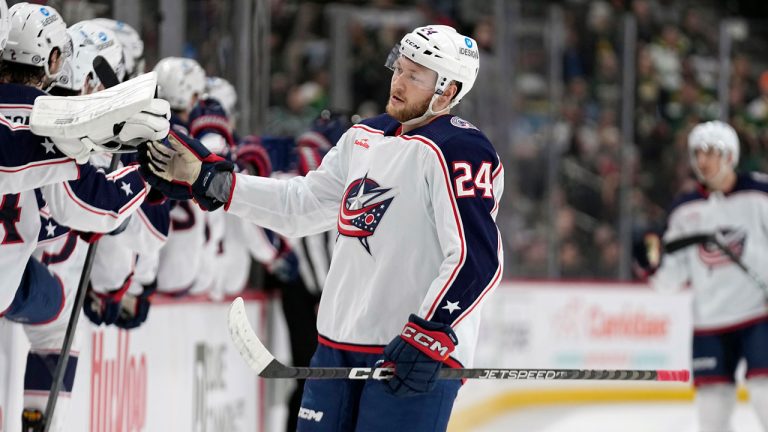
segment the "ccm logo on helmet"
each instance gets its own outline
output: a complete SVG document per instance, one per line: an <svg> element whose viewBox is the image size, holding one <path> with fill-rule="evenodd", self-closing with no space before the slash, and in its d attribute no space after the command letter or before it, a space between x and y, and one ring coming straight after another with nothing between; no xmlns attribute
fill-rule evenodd
<svg viewBox="0 0 768 432"><path fill-rule="evenodd" d="M443 359L447 358L448 354L451 352L452 348L444 344L432 337L424 333L413 327L406 325L401 333L401 337L412 340L417 344L423 346L435 356Z"/></svg>
<svg viewBox="0 0 768 432"><path fill-rule="evenodd" d="M420 50L420 46L414 42L410 39L405 39L405 42L409 45L413 47L418 50L419 48Z"/></svg>

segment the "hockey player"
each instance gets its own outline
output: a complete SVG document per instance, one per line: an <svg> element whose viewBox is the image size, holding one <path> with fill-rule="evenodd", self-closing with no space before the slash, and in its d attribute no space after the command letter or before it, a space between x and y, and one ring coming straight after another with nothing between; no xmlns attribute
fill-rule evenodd
<svg viewBox="0 0 768 432"><path fill-rule="evenodd" d="M144 43L136 30L125 22L106 18L96 18L89 21L95 24L112 31L118 39L123 50L125 66L124 77L120 77L123 81L137 76L144 73L145 69L144 48Z"/></svg>
<svg viewBox="0 0 768 432"><path fill-rule="evenodd" d="M63 247L54 251L39 251L39 260L30 256L37 243L42 225L37 211L42 210L48 220L43 231L45 238L55 238L60 227L46 216L47 209L59 221L79 230L105 232L118 228L140 204L145 194L145 184L134 168L107 176L89 165L77 165L67 155L84 162L93 148L83 140L52 140L31 135L28 124L32 103L41 91L61 75L62 62L73 50L65 25L56 11L50 7L20 3L10 9L11 27L0 73L0 112L8 128L15 131L13 139L0 145L0 166L12 168L7 177L12 177L3 197L1 219L4 239L0 245L0 256L8 266L0 287L0 315L11 321L24 323L32 348L27 361L25 406L39 410L44 408L65 330L71 301L67 301L67 289L62 280L41 264L41 260L53 265L65 262L73 256L78 240L68 235ZM161 112L156 111L159 121L154 125L160 128L149 133L143 118L128 121L119 135L127 141L137 138L153 139L164 135L167 121ZM71 390L76 361L71 361L65 374L64 392ZM29 427L42 422L39 412L25 411L24 423ZM42 179L23 171L39 169ZM52 422L54 431L60 426L60 414ZM42 193L33 190L42 185ZM141 134L132 136L140 128Z"/></svg>
<svg viewBox="0 0 768 432"><path fill-rule="evenodd" d="M227 211L288 236L306 236L336 227L339 233L318 314L319 346L312 359L312 366L374 367L380 360L395 367L395 377L386 381L309 380L306 385L299 417L299 431L445 431L460 381L436 379L442 366L471 366L483 301L500 281L502 257L500 234L494 222L503 185L503 169L489 140L468 122L449 112L472 88L479 68L479 55L475 41L444 25L423 26L404 36L386 63L393 71L386 113L354 125L325 156L320 167L306 176L281 181L232 173L229 164L206 151L197 141L171 131L166 144L150 143L144 169L150 182L158 184L172 179L189 184L191 193L202 207L212 209L224 206Z"/></svg>
<svg viewBox="0 0 768 432"><path fill-rule="evenodd" d="M198 264L202 259L202 253L205 242L205 214L191 200L184 199L171 202L171 226L167 241L160 251L157 278L157 291L169 295L180 296L190 293L199 272ZM202 97L205 87L205 74L201 66L193 59L174 57L167 57L159 61L154 70L158 75L158 96L169 101L172 112L171 120L172 128L185 134L189 133L189 116L197 101Z"/></svg>
<svg viewBox="0 0 768 432"><path fill-rule="evenodd" d="M711 121L694 126L688 137L688 148L691 166L700 184L698 190L681 196L671 205L664 239L666 243L703 234L712 235L712 239L664 256L660 267L650 279L653 286L662 291L680 290L687 282L693 289L693 371L700 432L731 431L730 421L736 399L735 372L740 359L746 360L746 377L751 399L764 430L768 432L768 310L765 290L761 288L761 280L768 280L764 264L768 251L768 178L762 174L738 174L735 170L739 157L739 142L737 134L731 126L719 121ZM756 272L758 280L751 278L735 261L739 260L749 269Z"/></svg>

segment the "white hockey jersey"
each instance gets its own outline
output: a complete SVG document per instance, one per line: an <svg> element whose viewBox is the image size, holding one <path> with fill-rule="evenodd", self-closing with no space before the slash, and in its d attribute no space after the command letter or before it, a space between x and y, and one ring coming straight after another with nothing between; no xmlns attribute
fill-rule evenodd
<svg viewBox="0 0 768 432"><path fill-rule="evenodd" d="M468 122L454 115L441 115L426 125L401 135L399 122L385 114L364 121L348 130L324 158L319 170L288 180L276 180L235 174L232 197L225 207L228 211L289 237L299 237L323 232L336 227L339 233L319 307L318 328L321 343L341 349L377 353L400 333L410 313L452 326L459 341L449 363L471 366L476 345L482 304L501 279L503 261L501 239L495 221L503 186L503 168L493 147L484 135Z"/></svg>
<svg viewBox="0 0 768 432"><path fill-rule="evenodd" d="M698 234L717 234L724 244L763 280L768 281L768 218L768 177L762 174L744 174L738 176L734 189L727 193L709 193L702 189L679 197L671 207L664 243ZM768 317L765 293L725 254L714 244L707 243L695 245L664 256L661 266L651 279L652 285L663 292L680 289L689 282L694 292L694 326L697 331L724 331L751 321Z"/></svg>
<svg viewBox="0 0 768 432"><path fill-rule="evenodd" d="M6 127L0 127L0 134L12 131L8 141L0 141L0 170L4 170L0 182L3 189L20 193L6 193L0 202L0 264L5 271L0 274L0 313L7 308L14 296L26 264L36 246L41 227L39 211L43 207L42 200L38 201L34 187L40 187L48 209L56 224L83 231L108 232L118 227L141 205L147 192L146 184L138 172L138 166L126 167L108 176L91 165L77 165L58 151L50 140L32 134L28 126L29 118L34 100L44 93L32 87L14 84L1 84L0 89L0 117L6 122L0 122Z"/></svg>

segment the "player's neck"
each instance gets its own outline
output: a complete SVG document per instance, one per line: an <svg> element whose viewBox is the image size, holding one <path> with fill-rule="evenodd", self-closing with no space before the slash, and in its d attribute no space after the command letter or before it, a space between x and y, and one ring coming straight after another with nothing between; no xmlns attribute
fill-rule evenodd
<svg viewBox="0 0 768 432"><path fill-rule="evenodd" d="M437 118L450 113L450 110L447 110L435 115L431 116L420 122L416 124L409 124L401 123L400 134L404 134L423 126L431 122Z"/></svg>

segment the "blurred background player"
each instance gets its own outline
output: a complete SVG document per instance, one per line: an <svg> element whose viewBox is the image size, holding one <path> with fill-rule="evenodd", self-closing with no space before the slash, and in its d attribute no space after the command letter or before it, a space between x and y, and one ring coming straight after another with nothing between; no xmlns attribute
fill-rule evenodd
<svg viewBox="0 0 768 432"><path fill-rule="evenodd" d="M204 256L203 251L207 236L204 212L190 200L173 200L170 205L171 226L167 241L160 251L157 278L157 290L162 293L177 296L189 294L200 272L200 263ZM158 75L158 97L168 100L172 111L171 122L173 129L189 133L189 120L190 114L199 99L203 96L205 89L205 74L201 66L192 59L169 57L159 61L154 70Z"/></svg>
<svg viewBox="0 0 768 432"><path fill-rule="evenodd" d="M136 30L127 23L107 18L96 18L89 21L95 24L112 31L119 41L123 49L125 66L124 77L120 77L122 81L133 78L145 72L144 44L140 36Z"/></svg>
<svg viewBox="0 0 768 432"><path fill-rule="evenodd" d="M672 204L664 237L665 243L695 235L712 234L715 240L693 245L674 253L664 255L660 267L650 279L654 287L663 291L679 290L688 282L692 288L694 297L693 371L700 432L732 431L730 423L736 400L735 372L740 361L746 361L746 380L752 403L764 430L768 432L768 309L765 290L720 249L726 247L764 282L768 276L765 264L768 248L768 177L758 173L739 174L735 170L739 157L739 138L731 126L718 120L697 124L687 137L690 163L700 183L698 190L681 196Z"/></svg>

